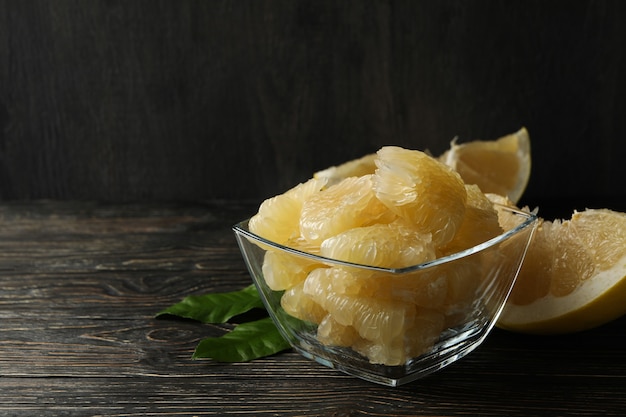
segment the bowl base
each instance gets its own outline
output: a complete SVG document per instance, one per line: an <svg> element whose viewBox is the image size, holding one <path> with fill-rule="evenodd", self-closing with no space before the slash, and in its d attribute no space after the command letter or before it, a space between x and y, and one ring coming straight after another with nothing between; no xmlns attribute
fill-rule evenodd
<svg viewBox="0 0 626 417"><path fill-rule="evenodd" d="M391 387L395 387L409 383L427 376L449 365L465 356L474 350L483 342L487 335L484 326L474 326L453 336L446 336L444 344L439 344L434 352L426 354L411 360L404 365L392 366L371 363L365 358L349 348L322 346L316 341L299 340L299 344L293 343L293 349L306 358L311 359L327 367L332 368L367 381Z"/></svg>

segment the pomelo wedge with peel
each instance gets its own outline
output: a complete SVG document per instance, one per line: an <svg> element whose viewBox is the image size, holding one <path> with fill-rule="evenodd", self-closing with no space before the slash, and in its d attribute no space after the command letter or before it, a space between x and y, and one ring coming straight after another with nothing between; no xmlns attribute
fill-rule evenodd
<svg viewBox="0 0 626 417"><path fill-rule="evenodd" d="M530 246L516 283L497 325L501 328L518 332L537 334L551 334L570 333L586 330L606 323L626 314L626 214L604 209L589 209L582 212L575 212L569 221L543 221Z"/></svg>
<svg viewBox="0 0 626 417"><path fill-rule="evenodd" d="M626 262L622 261L620 265L613 270L598 274L593 280L587 282L569 296L559 298L552 296L547 296L536 301L530 305L520 306L508 303L496 326L500 328L521 333L536 334L566 334L591 329L607 323L625 314L626 284Z"/></svg>
<svg viewBox="0 0 626 417"><path fill-rule="evenodd" d="M450 149L440 156L440 160L457 171L461 176L466 184L477 184L484 193L493 193L506 196L515 203L519 201L528 183L531 169L530 137L526 128L522 128L518 131L495 140L487 141L477 140L457 145L456 140L451 141Z"/></svg>

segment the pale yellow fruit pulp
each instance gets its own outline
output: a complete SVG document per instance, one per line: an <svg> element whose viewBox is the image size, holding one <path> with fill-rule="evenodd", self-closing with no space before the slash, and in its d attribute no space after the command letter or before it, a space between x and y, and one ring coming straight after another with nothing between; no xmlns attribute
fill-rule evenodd
<svg viewBox="0 0 626 417"><path fill-rule="evenodd" d="M310 179L310 180L291 189L284 193L268 199L261 204L258 212L250 220L248 226L252 232L266 239L282 245L291 239L297 239L299 235L299 221L303 203L311 196L319 192L326 184L328 180L322 179Z"/></svg>
<svg viewBox="0 0 626 417"><path fill-rule="evenodd" d="M370 174L360 177L349 177L314 194L310 195L308 199L303 202L299 217L299 226L301 236L312 244L321 244L325 239L354 228L370 224L384 218L390 214L388 208L377 199L373 189L373 183Z"/></svg>
<svg viewBox="0 0 626 417"><path fill-rule="evenodd" d="M516 204L519 200L528 184L531 168L531 158L530 141L527 129L522 128L518 132L504 136L494 141L482 141L478 140L461 144L457 144L455 139L450 145L450 149L440 156L440 160L457 171L467 184L477 184L484 193L493 193L506 196Z"/></svg>
<svg viewBox="0 0 626 417"><path fill-rule="evenodd" d="M433 270L425 269L403 274L394 274L374 269L350 267L354 264L383 268L403 268L420 264L475 245L501 234L499 214L477 185L465 184L461 175L441 161L423 152L388 145L375 153L314 174L314 178L280 195L265 201L250 222L251 231L267 239L297 250L323 256L317 261L268 248L262 269L268 286L275 291L284 291L280 302L284 311L299 319L317 324L317 339L324 344L350 348L364 355L373 363L400 365L430 349L446 327L458 324L472 311L472 302L481 284L481 259L472 257ZM323 257L346 261L346 265L324 264Z"/></svg>
<svg viewBox="0 0 626 417"><path fill-rule="evenodd" d="M359 177L370 174L373 174L376 168L375 161L377 154L369 154L357 159L348 161L337 166L333 166L314 173L313 178L318 179L325 180L329 186L335 184L348 177Z"/></svg>
<svg viewBox="0 0 626 417"><path fill-rule="evenodd" d="M502 328L518 332L542 334L570 333L589 329L604 324L626 313L626 214L604 209L575 212L570 221L544 221L530 246L516 283L497 325Z"/></svg>
<svg viewBox="0 0 626 417"><path fill-rule="evenodd" d="M463 219L467 197L465 185L458 173L423 152L391 146L380 148L377 153L378 157L375 161L377 169L373 177L373 187L376 195L388 208L422 232L432 234L434 243L444 244L452 240Z"/></svg>

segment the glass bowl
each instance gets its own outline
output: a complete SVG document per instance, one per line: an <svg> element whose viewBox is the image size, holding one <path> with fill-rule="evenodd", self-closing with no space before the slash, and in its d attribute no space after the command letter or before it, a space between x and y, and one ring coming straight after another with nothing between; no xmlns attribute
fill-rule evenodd
<svg viewBox="0 0 626 417"><path fill-rule="evenodd" d="M534 214L502 206L501 210L518 219L515 227L490 240L465 250L425 263L399 269L385 268L356 264L327 258L274 243L252 233L246 220L232 227L249 271L270 316L283 336L299 353L324 365L363 379L388 386L398 386L428 375L456 361L476 349L487 337L502 310L515 281L538 221Z"/></svg>

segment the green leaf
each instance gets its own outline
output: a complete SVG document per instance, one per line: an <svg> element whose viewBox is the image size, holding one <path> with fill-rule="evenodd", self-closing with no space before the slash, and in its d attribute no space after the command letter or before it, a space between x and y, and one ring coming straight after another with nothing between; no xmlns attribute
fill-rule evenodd
<svg viewBox="0 0 626 417"><path fill-rule="evenodd" d="M178 303L173 305L158 313L156 316L171 315L196 320L205 323L225 323L234 316L245 313L255 308L263 308L264 306L254 284L241 290L232 292L208 294L204 295L186 297Z"/></svg>
<svg viewBox="0 0 626 417"><path fill-rule="evenodd" d="M239 324L230 332L220 337L207 338L200 341L193 355L193 359L210 358L222 362L244 362L274 354L289 349L290 345L282 336L270 318L266 317L260 320ZM199 296L188 296L178 303L160 312L156 316L172 315L195 320L205 323L223 323L234 317L256 308L264 308L259 294L253 284L241 290L233 292L208 294Z"/></svg>
<svg viewBox="0 0 626 417"><path fill-rule="evenodd" d="M241 324L236 326L234 330L220 337L202 339L197 346L193 356L194 359L205 358L210 358L222 362L244 362L274 354L290 348L290 344L284 339L272 321L270 317L255 321Z"/></svg>

